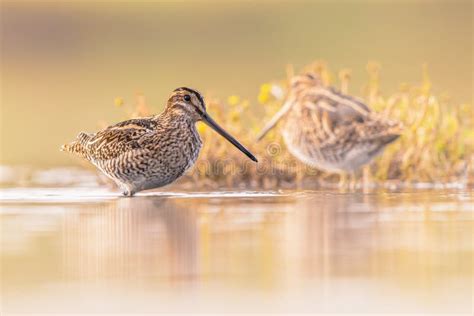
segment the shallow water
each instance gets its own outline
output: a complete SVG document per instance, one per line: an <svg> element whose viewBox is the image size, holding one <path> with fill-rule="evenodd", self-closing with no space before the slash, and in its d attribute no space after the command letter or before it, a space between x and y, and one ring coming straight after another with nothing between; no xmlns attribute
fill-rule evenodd
<svg viewBox="0 0 474 316"><path fill-rule="evenodd" d="M316 191L252 192L160 192L144 193L132 198L121 198L114 192L96 188L6 188L0 190L1 212L2 311L7 312L157 312L162 311L201 312L429 312L471 312L473 292L473 192L447 191L380 192L369 194Z"/></svg>

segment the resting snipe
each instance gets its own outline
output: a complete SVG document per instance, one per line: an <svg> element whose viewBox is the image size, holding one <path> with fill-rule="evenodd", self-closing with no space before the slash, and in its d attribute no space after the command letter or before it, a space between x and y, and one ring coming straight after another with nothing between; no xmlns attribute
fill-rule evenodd
<svg viewBox="0 0 474 316"><path fill-rule="evenodd" d="M335 172L352 172L368 163L388 145L400 136L401 128L399 123L384 119L372 110L360 100L341 93L330 87L325 87L317 74L311 73L306 73L292 78L288 96L283 106L265 127L258 137L260 141L282 118L286 119L282 131L284 140L290 153L303 162L307 164L326 171Z"/></svg>
<svg viewBox="0 0 474 316"><path fill-rule="evenodd" d="M172 183L194 164L203 145L195 126L196 122L201 120L243 152L251 159L257 163L257 159L236 140L221 128L207 113L203 98L198 92L189 88L184 87L175 89L168 101L164 111L160 115L137 119L133 119L118 123L94 134L81 132L75 141L62 147L62 150L74 153L89 161L121 187L124 195L130 196L139 191L160 187Z"/></svg>

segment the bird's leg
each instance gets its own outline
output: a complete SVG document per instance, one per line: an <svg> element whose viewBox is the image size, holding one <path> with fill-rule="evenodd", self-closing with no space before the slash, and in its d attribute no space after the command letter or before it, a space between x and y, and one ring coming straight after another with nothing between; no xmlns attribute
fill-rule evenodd
<svg viewBox="0 0 474 316"><path fill-rule="evenodd" d="M303 187L303 181L305 174L305 169L301 167L298 166L296 169L296 180L297 188L300 189Z"/></svg>
<svg viewBox="0 0 474 316"><path fill-rule="evenodd" d="M368 165L363 168L363 191L364 193L368 193L370 189L371 183L371 174L370 165Z"/></svg>
<svg viewBox="0 0 474 316"><path fill-rule="evenodd" d="M338 185L339 189L346 189L347 185L347 174L343 172L342 172L340 173L339 174L339 181Z"/></svg>
<svg viewBox="0 0 474 316"><path fill-rule="evenodd" d="M354 191L356 188L357 179L356 178L356 174L355 172L351 172L350 174L350 178L349 187L351 191Z"/></svg>

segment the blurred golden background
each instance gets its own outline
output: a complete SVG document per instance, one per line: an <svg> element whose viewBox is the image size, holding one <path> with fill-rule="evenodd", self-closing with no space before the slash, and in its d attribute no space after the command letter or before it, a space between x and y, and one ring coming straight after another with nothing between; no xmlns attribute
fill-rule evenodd
<svg viewBox="0 0 474 316"><path fill-rule="evenodd" d="M259 3L235 2L229 3L186 1L177 3L139 2L69 2L65 3L1 2L1 163L43 166L77 164L74 158L59 152L59 145L71 140L81 131L96 131L101 121L113 122L126 118L123 112L114 107L115 97L123 97L126 103L134 104L136 92L144 94L153 111L160 111L171 91L178 86L191 86L209 95L224 99L234 94L247 98L259 114L257 97L261 83L285 76L285 66L292 63L297 69L316 59L325 59L333 70L352 68L351 94L362 95L363 84L366 80L365 68L368 61L377 60L382 66L381 93L395 91L402 82L412 83L420 80L421 64L427 63L436 93L449 95L451 102L472 104L472 40L473 36L472 1L333 1L283 2L264 1Z"/></svg>
<svg viewBox="0 0 474 316"><path fill-rule="evenodd" d="M0 222L0 312L84 313L171 312L239 312L466 313L472 310L474 146L473 69L473 1L435 1L288 1L240 2L181 1L177 2L1 1ZM205 144L195 167L173 186L126 199L93 172L85 171L77 158L58 151L61 145L74 139L80 131L95 131L111 123L160 111L172 90L182 85L197 88L207 97L209 113L260 159L255 165L203 123L197 126ZM288 87L287 74L312 66L328 84L365 99L372 109L404 124L404 134L364 171L380 184L367 194L335 185L337 176L307 167L288 152L276 128L258 145L254 140L262 125L276 112Z"/></svg>

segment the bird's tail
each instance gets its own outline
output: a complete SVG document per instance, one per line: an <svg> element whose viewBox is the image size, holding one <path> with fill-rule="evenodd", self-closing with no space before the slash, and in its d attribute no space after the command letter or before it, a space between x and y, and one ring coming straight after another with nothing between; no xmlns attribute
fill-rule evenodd
<svg viewBox="0 0 474 316"><path fill-rule="evenodd" d="M388 144L396 140L397 139L403 134L404 130L404 126L402 122L396 121L389 121L387 130L385 134L385 138L386 144Z"/></svg>
<svg viewBox="0 0 474 316"><path fill-rule="evenodd" d="M92 135L84 132L81 132L74 141L68 144L66 144L62 145L60 150L63 151L75 154L79 156L87 159L87 152L86 145L87 143L90 139Z"/></svg>
<svg viewBox="0 0 474 316"><path fill-rule="evenodd" d="M379 138L381 145L385 146L393 142L398 139L401 135L400 133L388 133L384 135L383 135Z"/></svg>
<svg viewBox="0 0 474 316"><path fill-rule="evenodd" d="M393 121L382 119L371 121L367 123L369 124L364 125L360 132L365 137L361 137L369 142L382 148L391 143L397 140L403 133L404 129L403 124L397 121Z"/></svg>

